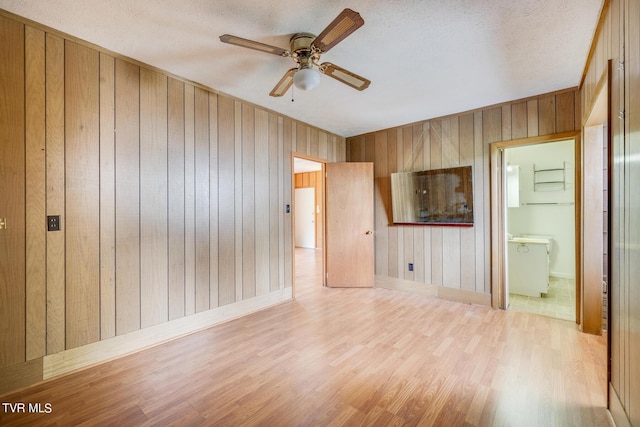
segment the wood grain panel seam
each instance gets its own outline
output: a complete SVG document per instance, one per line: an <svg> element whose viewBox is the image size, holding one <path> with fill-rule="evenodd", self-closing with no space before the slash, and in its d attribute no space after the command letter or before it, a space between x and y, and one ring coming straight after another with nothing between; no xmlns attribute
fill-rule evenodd
<svg viewBox="0 0 640 427"><path fill-rule="evenodd" d="M187 88L185 84L183 87L182 112L183 125L182 129L183 143L183 170L182 172L184 181L183 184L184 191L183 196L184 203L183 210L183 222L182 226L184 234L184 242L182 250L182 254L184 258L184 264L182 298L182 317L187 316L187 248L187 197L187 128L188 124L187 119L187 110L186 106L187 92Z"/></svg>
<svg viewBox="0 0 640 427"><path fill-rule="evenodd" d="M138 257L139 263L137 283L138 303L138 330L142 329L142 291L141 287L142 279L142 209L141 195L142 193L141 176L141 156L142 152L141 143L141 123L142 119L141 102L142 83L141 68L138 71L138 84L137 88L138 92L138 100L137 107L138 111L137 120L138 153L137 162L138 178L137 182L138 192L138 204L137 208L138 212L137 219L138 225L137 229L138 235Z"/></svg>
<svg viewBox="0 0 640 427"><path fill-rule="evenodd" d="M165 212L167 220L165 229L167 238L166 265L166 275L167 279L166 288L166 293L167 321L171 320L171 307L170 303L171 293L171 286L170 282L171 278L170 273L170 198L170 187L169 182L170 178L169 174L170 154L169 146L170 142L169 126L170 116L169 98L170 84L170 79L166 77L165 82L166 99L165 110L166 122L165 126L167 139L166 142L167 149L166 154L166 161L165 166L167 173L166 197L167 203Z"/></svg>
<svg viewBox="0 0 640 427"><path fill-rule="evenodd" d="M26 287L25 291L26 335L25 345L26 360L44 356L46 352L46 232L41 222L46 213L46 169L45 146L46 118L45 33L25 26L24 36L25 82L25 132L25 199L26 239L25 252L26 262L25 267Z"/></svg>
<svg viewBox="0 0 640 427"><path fill-rule="evenodd" d="M184 107L185 127L184 125L185 145L185 166L184 170L185 178L185 285L184 296L185 316L193 315L196 311L195 292L195 256L196 252L195 231L195 208L196 198L195 161L195 87L191 85L185 85Z"/></svg>
<svg viewBox="0 0 640 427"><path fill-rule="evenodd" d="M100 232L99 239L99 263L101 267L101 273L99 278L100 300L100 325L101 339L116 335L116 315L115 278L115 231L116 217L115 194L116 185L115 162L116 157L115 112L115 59L100 53L99 58L100 79L99 88L99 161L100 166L99 179L99 199L100 207L99 228ZM110 242L113 246L110 256L110 267L112 268L110 277L113 281L109 290L110 294L108 298L104 296L106 292L102 268L104 259L103 246L105 239L103 226L106 222L102 210L104 205L103 170L103 147L105 143L102 132L103 128L103 118L105 113L103 107L108 94L109 105L112 109L108 117L109 128L105 129L111 136L108 141L111 146L110 160L111 164L111 190L109 195L110 201L113 205L111 213L112 217ZM111 74L108 79L103 74L103 65L107 66L106 58L110 58L109 64ZM103 83L108 81L110 93L103 93ZM107 328L105 318L109 314L109 324ZM108 309L110 313L104 313ZM107 301L109 306L105 307Z"/></svg>

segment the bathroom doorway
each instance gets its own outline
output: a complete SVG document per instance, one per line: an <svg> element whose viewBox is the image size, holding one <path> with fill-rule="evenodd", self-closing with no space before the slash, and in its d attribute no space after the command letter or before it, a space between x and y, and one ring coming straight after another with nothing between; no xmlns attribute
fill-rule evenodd
<svg viewBox="0 0 640 427"><path fill-rule="evenodd" d="M490 148L491 192L491 235L492 255L491 261L492 307L506 309L510 307L508 281L508 259L509 241L514 240L511 251L522 256L533 255L544 260L549 251L549 272L554 274L556 266L551 265L553 250L559 255L559 247L552 234L540 228L556 219L545 214L541 219L535 216L535 225L517 230L508 230L509 209L530 210L543 207L542 203L559 203L546 207L563 208L573 212L574 265L572 270L575 277L575 308L573 316L577 324L581 322L582 258L582 158L581 131L571 131L562 133L493 143ZM574 159L564 159L557 164L547 164L554 159L547 156L536 160L535 167L534 162L522 163L517 155L513 157L510 149L540 146L544 148L547 144L568 141L573 147ZM528 186L526 192L520 192L521 184L511 185L511 189L518 197L508 196L507 174L514 171L524 172L522 186ZM538 267L532 270L538 272L536 283L537 288L544 286L544 270L543 261L538 261ZM564 190L573 186L573 201L567 197L571 194ZM545 191L559 185L561 191ZM562 244L566 254L569 250L565 246L571 242ZM515 161L524 164L516 166ZM539 297L543 298L543 288ZM542 269L543 279L539 278ZM507 155L512 157L508 163ZM570 271L564 274L572 275ZM541 203L531 205L527 203ZM512 253L512 258L517 256Z"/></svg>
<svg viewBox="0 0 640 427"><path fill-rule="evenodd" d="M506 277L505 308L510 310L534 313L565 320L576 322L576 199L576 160L574 139L563 140L504 148L503 156L506 165L505 254Z"/></svg>
<svg viewBox="0 0 640 427"><path fill-rule="evenodd" d="M493 248L491 264L492 286L492 307L506 309L510 307L508 283L508 247L509 237L531 239L553 237L545 234L538 235L526 230L527 235L519 236L520 230L510 234L508 228L509 208L507 180L510 166L514 170L513 157L506 161L510 150L517 147L544 145L564 141L573 141L574 151L573 174L569 173L567 164L536 167L531 166L530 171L536 178L529 182L529 186L551 187L555 185L567 186L568 174L573 176L574 198L573 208L575 225L574 229L575 249L575 321L586 333L601 334L607 304L603 296L603 287L608 267L608 252L606 226L608 219L608 199L606 187L608 180L607 165L611 158L608 148L608 128L605 114L605 121L595 120L591 126L591 119L585 124L584 133L574 132L495 143L491 144L491 243ZM599 110L606 112L606 91L603 91L603 108L598 108L598 101L594 107L590 118ZM557 199L548 202L571 203L568 199ZM550 192L539 191L537 197L548 196ZM517 203L521 205L529 201L521 196ZM554 268L550 263L550 272L553 279ZM551 251L558 249L554 241ZM526 252L528 248L520 247L520 252ZM566 192L558 191L558 197ZM541 199L534 201L548 203ZM521 241L516 243L536 243ZM563 172L566 178L560 177Z"/></svg>

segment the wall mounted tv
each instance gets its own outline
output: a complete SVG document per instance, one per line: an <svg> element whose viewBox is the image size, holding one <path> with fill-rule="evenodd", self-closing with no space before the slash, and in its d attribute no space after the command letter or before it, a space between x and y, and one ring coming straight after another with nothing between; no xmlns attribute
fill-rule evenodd
<svg viewBox="0 0 640 427"><path fill-rule="evenodd" d="M392 215L394 224L443 225L473 226L473 205L472 166L450 168L391 174Z"/></svg>

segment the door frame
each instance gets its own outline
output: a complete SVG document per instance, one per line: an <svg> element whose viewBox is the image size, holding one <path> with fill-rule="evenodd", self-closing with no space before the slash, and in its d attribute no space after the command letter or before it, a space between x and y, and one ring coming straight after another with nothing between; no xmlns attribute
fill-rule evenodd
<svg viewBox="0 0 640 427"><path fill-rule="evenodd" d="M326 165L329 160L291 151L291 192L292 196L291 211L291 239L290 243L292 248L291 254L292 260L292 298L295 298L296 285L295 240L295 172L295 158L298 158L315 162L321 164L322 177L323 183L323 191L321 192L322 236L323 242L322 251L322 287L326 286L326 234Z"/></svg>
<svg viewBox="0 0 640 427"><path fill-rule="evenodd" d="M556 134L491 143L490 148L491 208L491 282L492 304L493 309L505 308L506 294L506 200L505 186L506 182L506 174L504 150L508 148L570 140L574 141L575 184L574 195L575 229L575 261L576 313L576 323L580 324L581 310L582 268L581 270L582 250L582 159L581 131L572 131Z"/></svg>
<svg viewBox="0 0 640 427"><path fill-rule="evenodd" d="M602 242L602 236L584 236L584 247L598 246L602 249L601 253L592 253L585 255L591 259L583 259L583 273L585 285L583 296L583 317L582 328L584 332L595 334L601 334L603 324L602 311L598 311L596 307L603 310L602 303L603 294L602 287L586 286L587 283L602 283L602 276L598 277L590 264L598 258L602 259L602 252L607 251L607 270L600 273L606 274L608 291L610 290L611 270L611 240L612 236L611 219L613 214L612 193L612 143L613 139L612 128L611 103L613 71L613 66L611 58L594 88L590 104L585 109L582 121L582 126L584 137L584 146L585 155L594 152L606 155L607 169L607 175L598 177L607 181L607 200L601 200L607 204L607 223L608 237L606 242ZM607 148L606 153L602 153L602 144L605 137L602 126L607 122ZM602 217L595 219L585 214L585 230L590 228L589 222L593 223ZM611 319L610 306L610 292L607 294L607 320ZM607 333L607 361L610 356L610 333ZM589 199L585 198L585 212L592 208L589 204ZM592 128L596 128L600 132L588 132ZM589 174L586 170L585 177Z"/></svg>

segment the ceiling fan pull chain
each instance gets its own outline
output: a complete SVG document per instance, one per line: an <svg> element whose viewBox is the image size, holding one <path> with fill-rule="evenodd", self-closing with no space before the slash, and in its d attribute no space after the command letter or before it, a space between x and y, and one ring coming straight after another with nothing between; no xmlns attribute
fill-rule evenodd
<svg viewBox="0 0 640 427"><path fill-rule="evenodd" d="M291 93L292 95L291 102L294 102L294 85L291 85Z"/></svg>

